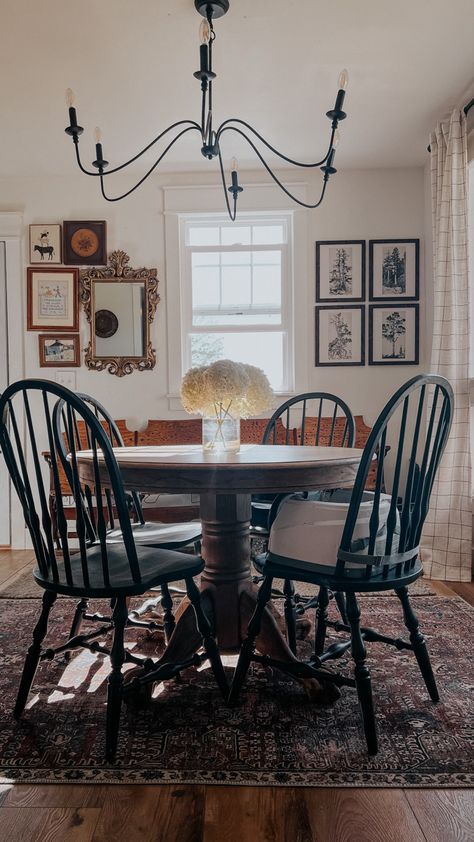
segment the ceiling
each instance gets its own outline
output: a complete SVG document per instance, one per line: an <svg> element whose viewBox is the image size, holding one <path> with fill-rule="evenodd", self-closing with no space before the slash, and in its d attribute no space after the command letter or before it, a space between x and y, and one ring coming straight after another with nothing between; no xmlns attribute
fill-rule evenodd
<svg viewBox="0 0 474 842"><path fill-rule="evenodd" d="M256 0L232 0L229 14L216 22L214 114L217 122L232 116L246 119L284 153L307 161L323 156L330 127L324 112L333 106L339 70L347 66L351 78L345 105L348 115L337 156L338 168L415 166L424 164L429 131L473 82L474 0ZM63 91L69 86L74 89L79 122L87 128L80 143L85 162L93 159L93 129L98 124L103 130L104 155L114 164L130 156L170 123L185 118L200 120L199 84L192 75L199 65L198 17L192 0L85 0L78 4L59 0L17 0L3 4L0 22L0 175L72 173L74 168L72 144L63 131L68 119ZM210 165L199 154L200 142L197 134L177 144L165 170L203 170ZM228 136L222 146L226 162L236 154L242 166L255 166L251 153Z"/></svg>

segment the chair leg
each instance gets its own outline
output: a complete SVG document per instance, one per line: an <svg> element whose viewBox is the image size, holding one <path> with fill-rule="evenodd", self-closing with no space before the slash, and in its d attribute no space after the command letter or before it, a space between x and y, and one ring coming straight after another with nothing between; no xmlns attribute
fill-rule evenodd
<svg viewBox="0 0 474 842"><path fill-rule="evenodd" d="M328 613L329 597L328 588L321 586L319 590L318 601L316 612L315 648L315 655L318 656L322 654L324 650L325 641L327 629Z"/></svg>
<svg viewBox="0 0 474 842"><path fill-rule="evenodd" d="M74 615L69 634L69 639L75 636L79 633L82 623L84 613L87 611L89 600L85 598L81 598L81 599L77 604ZM65 658L68 663L72 656L72 652L65 652Z"/></svg>
<svg viewBox="0 0 474 842"><path fill-rule="evenodd" d="M378 750L377 737L372 693L370 673L366 661L366 649L360 629L360 609L354 593L347 593L347 612L349 624L351 628L351 640L352 656L355 663L354 672L358 697L362 712L365 736L369 755L375 755Z"/></svg>
<svg viewBox="0 0 474 842"><path fill-rule="evenodd" d="M172 609L173 607L173 602L169 590L168 585L164 583L161 587L161 606L163 610L163 624L165 635L165 642L168 643L176 624Z"/></svg>
<svg viewBox="0 0 474 842"><path fill-rule="evenodd" d="M401 602L403 610L405 627L410 631L410 642L412 643L415 656L430 696L433 702L439 702L439 695L430 660L425 640L419 629L419 623L416 615L409 600L408 589L406 586L396 590L396 593Z"/></svg>
<svg viewBox="0 0 474 842"><path fill-rule="evenodd" d="M227 699L229 688L216 641L212 633L211 626L202 608L200 592L192 578L185 578L186 588L188 597L194 609L197 627L203 639L203 645L210 662L215 677L224 699Z"/></svg>
<svg viewBox="0 0 474 842"><path fill-rule="evenodd" d="M346 606L346 600L343 592L335 591L334 594L334 598L338 608L342 620L344 624L348 625L348 620Z"/></svg>
<svg viewBox="0 0 474 842"><path fill-rule="evenodd" d="M33 632L33 641L28 650L25 661L22 675L16 701L14 708L14 717L19 718L23 712L34 677L37 669L41 654L42 644L47 632L49 615L52 607L58 595L50 590L45 590L43 596L41 613Z"/></svg>
<svg viewBox="0 0 474 842"><path fill-rule="evenodd" d="M270 599L273 577L266 576L259 590L258 594L256 607L248 626L247 636L242 645L233 678L229 695L229 704L234 704L237 700L239 693L244 681L255 650L256 640L260 632L262 619L265 608Z"/></svg>
<svg viewBox="0 0 474 842"><path fill-rule="evenodd" d="M283 590L285 595L284 606L284 613L286 625L289 648L293 654L296 654L297 645L296 644L296 623L294 597L295 591L294 585L292 581L287 578L284 582L284 586Z"/></svg>
<svg viewBox="0 0 474 842"><path fill-rule="evenodd" d="M114 761L117 748L123 690L123 680L122 667L125 659L124 632L128 617L128 611L125 597L120 597L115 600L113 615L114 629L113 640L110 658L112 669L108 676L106 726L106 759L110 762Z"/></svg>

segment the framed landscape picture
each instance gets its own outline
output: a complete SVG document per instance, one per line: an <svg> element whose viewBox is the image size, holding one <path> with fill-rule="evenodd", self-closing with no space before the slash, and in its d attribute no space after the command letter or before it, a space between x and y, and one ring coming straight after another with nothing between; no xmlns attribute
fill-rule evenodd
<svg viewBox="0 0 474 842"><path fill-rule="evenodd" d="M378 304L369 306L369 365L414 365L419 363L419 305L389 302L384 305Z"/></svg>
<svg viewBox="0 0 474 842"><path fill-rule="evenodd" d="M365 362L365 308L361 306L342 305L338 307L315 307L315 366L363 366Z"/></svg>
<svg viewBox="0 0 474 842"><path fill-rule="evenodd" d="M79 319L78 312L78 280L79 270L72 268L35 268L29 267L27 271L27 330L47 330L65 332L78 332Z"/></svg>
<svg viewBox="0 0 474 842"><path fill-rule="evenodd" d="M44 224L31 224L29 227L29 247L30 251L29 260L30 264L61 264L61 224L54 224L46 223Z"/></svg>
<svg viewBox="0 0 474 842"><path fill-rule="evenodd" d="M72 265L105 265L107 262L106 221L63 221L63 249L64 263Z"/></svg>
<svg viewBox="0 0 474 842"><path fill-rule="evenodd" d="M359 301L365 301L365 241L316 241L316 302Z"/></svg>
<svg viewBox="0 0 474 842"><path fill-rule="evenodd" d="M399 298L406 300L419 300L419 239L400 239L396 240L369 240L369 300L374 301Z"/></svg>
<svg viewBox="0 0 474 842"><path fill-rule="evenodd" d="M39 335L39 357L40 367L58 367L63 366L72 367L76 367L80 366L80 343L78 334L48 334L46 335Z"/></svg>

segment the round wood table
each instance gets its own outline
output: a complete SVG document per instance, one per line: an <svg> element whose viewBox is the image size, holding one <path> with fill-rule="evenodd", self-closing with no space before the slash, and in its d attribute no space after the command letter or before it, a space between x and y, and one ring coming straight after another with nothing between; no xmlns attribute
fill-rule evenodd
<svg viewBox="0 0 474 842"><path fill-rule="evenodd" d="M221 652L236 652L239 648L255 606L256 590L251 578L250 543L251 493L278 493L352 486L363 450L350 448L273 445L242 445L239 452L215 455L204 454L200 445L169 446L117 448L114 452L122 474L125 488L150 493L199 493L202 525L202 554L205 564L201 579L201 589L204 609L211 617ZM192 655L202 644L196 628L193 609L185 598L176 612L177 623L161 660L177 660ZM278 616L274 610L266 613L258 643L259 652L278 659L295 660L277 623ZM86 484L93 481L92 453L85 451L77 454L80 478ZM106 485L107 477L104 464L102 480Z"/></svg>

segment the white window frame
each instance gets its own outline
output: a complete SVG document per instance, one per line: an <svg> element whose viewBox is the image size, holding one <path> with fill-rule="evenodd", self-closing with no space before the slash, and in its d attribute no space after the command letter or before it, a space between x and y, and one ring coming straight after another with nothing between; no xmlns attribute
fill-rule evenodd
<svg viewBox="0 0 474 842"><path fill-rule="evenodd" d="M283 388L279 394L286 394L294 389L294 358L293 273L292 246L293 240L293 211L276 212L240 214L236 226L245 227L253 225L282 225L285 233L285 239L283 243L265 245L261 244L241 245L192 246L187 244L187 232L191 226L210 227L226 225L228 218L225 214L210 214L205 216L192 214L179 214L180 265L181 339L181 357L182 375L191 365L191 334L234 333L283 333ZM192 293L192 253L229 253L258 251L280 251L282 256L281 265L281 307L277 308L281 316L281 323L275 324L198 326L193 324ZM261 308L264 313L270 312L270 308ZM238 309L229 307L227 313Z"/></svg>

